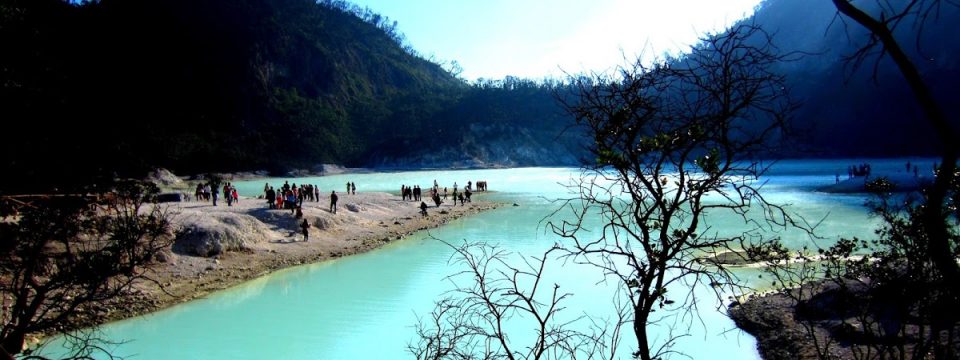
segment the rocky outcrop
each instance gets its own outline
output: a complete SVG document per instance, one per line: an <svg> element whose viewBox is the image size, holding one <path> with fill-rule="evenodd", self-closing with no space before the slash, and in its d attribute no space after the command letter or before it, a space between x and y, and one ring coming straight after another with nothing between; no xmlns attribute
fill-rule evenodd
<svg viewBox="0 0 960 360"><path fill-rule="evenodd" d="M162 168L158 168L148 173L145 179L147 181L152 182L157 185L167 187L181 184L183 181L182 179L174 174L170 171Z"/></svg>
<svg viewBox="0 0 960 360"><path fill-rule="evenodd" d="M759 351L763 359L795 359L816 358L816 352L810 343L808 334L795 317L793 309L794 301L784 294L770 294L765 296L755 296L742 303L734 303L728 309L728 313L735 322L739 328L756 337Z"/></svg>
<svg viewBox="0 0 960 360"><path fill-rule="evenodd" d="M210 214L185 216L179 223L180 227L175 232L175 238L173 250L178 253L201 256L213 256L221 254L227 251L240 250L252 243L268 241L270 232L266 225L254 217L246 214L223 212Z"/></svg>
<svg viewBox="0 0 960 360"><path fill-rule="evenodd" d="M840 284L828 281L809 283L800 288L780 291L762 296L752 296L742 303L734 303L727 311L738 327L757 337L758 349L764 359L815 359L820 358L841 359L856 358L854 354L876 353L877 349L890 344L903 343L906 350L911 348L910 339L915 338L917 326L908 326L910 335L895 339L875 336L876 329L866 331L865 324L881 325L890 321L896 307L889 305L897 300L888 296L875 293L877 289L871 289L862 282L849 280Z"/></svg>

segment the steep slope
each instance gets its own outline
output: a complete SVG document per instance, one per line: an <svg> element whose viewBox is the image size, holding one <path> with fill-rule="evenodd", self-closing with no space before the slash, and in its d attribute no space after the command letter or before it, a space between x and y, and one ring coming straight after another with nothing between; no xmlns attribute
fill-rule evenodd
<svg viewBox="0 0 960 360"><path fill-rule="evenodd" d="M857 24L836 15L836 10L829 1L785 0L767 0L750 21L754 21L776 36L777 43L784 52L801 52L807 54L798 60L781 64L781 71L787 75L792 85L792 94L804 104L795 114L795 122L805 130L797 140L802 145L793 156L883 156L928 155L936 152L938 147L933 130L926 121L905 81L887 56L876 62L877 56L871 56L858 67L848 60L870 36ZM950 104L955 96L955 85L960 79L960 38L954 37L956 21L960 21L960 7L944 3L939 12L931 15L918 37L914 22L905 22L898 28L898 38L924 76L929 85L944 105ZM862 1L857 3L871 13L877 12L875 1ZM960 123L960 110L944 106L954 120Z"/></svg>
<svg viewBox="0 0 960 360"><path fill-rule="evenodd" d="M57 0L4 0L0 9L0 38L7 48L1 60L0 117L12 137L3 143L2 165L4 173L20 175L4 179L3 190L23 185L41 187L41 183L88 182L91 177L138 174L148 167L163 166L184 172L269 168L279 169L325 162L359 163L371 148L391 138L413 136L428 127L422 114L434 114L455 101L468 87L437 65L411 54L402 47L394 28L370 18L363 20L347 2L299 0L105 0L80 6Z"/></svg>
<svg viewBox="0 0 960 360"><path fill-rule="evenodd" d="M469 85L405 46L395 24L384 17L341 0L100 0L79 5L60 0L0 0L0 119L8 136L0 145L1 192L87 184L99 177L139 176L157 165L182 173L265 169L277 171L329 162L355 166L410 167L572 165L582 158L582 137L555 98L572 94L567 86L555 81L535 82L511 77ZM851 71L842 60L867 38L861 29L836 18L829 1L768 0L751 20L774 34L783 52L800 51L808 55L780 66L793 85L792 94L805 104L793 115L802 132L788 156L875 156L931 154L938 148L899 73L885 60ZM960 8L945 5L923 32L919 48L913 45L910 26L902 26L904 39L935 93L948 105L960 76L960 38L954 37L951 25L960 19ZM960 119L959 109L947 108L952 119Z"/></svg>

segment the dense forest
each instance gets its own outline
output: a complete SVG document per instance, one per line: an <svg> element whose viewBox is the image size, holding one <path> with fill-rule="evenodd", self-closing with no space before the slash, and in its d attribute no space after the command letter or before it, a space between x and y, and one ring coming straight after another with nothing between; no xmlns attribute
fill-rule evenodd
<svg viewBox="0 0 960 360"><path fill-rule="evenodd" d="M530 143L529 131L551 143L566 125L552 100L553 88L545 84L518 80L470 85L406 46L394 23L382 16L341 1L281 0L107 0L77 4L56 0L3 0L0 4L0 41L6 49L0 60L0 113L8 135L2 150L3 190L12 191L84 183L99 176L135 176L156 165L184 173L265 169L278 173L293 168L307 168L322 163L339 163L354 166L395 163L410 167L437 166L458 162L465 166L486 165L467 153L491 133L507 134L511 141ZM500 164L530 165L529 159L511 160L511 154L488 154ZM424 157L437 149L446 149L447 159Z"/></svg>
<svg viewBox="0 0 960 360"><path fill-rule="evenodd" d="M565 81L517 79L467 81L406 45L399 25L385 17L341 0L103 0L78 3L61 0L0 0L0 43L5 47L0 60L0 116L7 132L0 157L0 192L34 191L85 183L100 176L140 176L152 167L166 167L184 175L212 171L268 170L275 173L327 163L388 168L574 165L583 154L577 130L555 98L570 93ZM791 81L794 97L805 104L795 114L799 144L783 156L879 156L928 154L937 150L925 140L930 131L919 119L919 113L897 73L884 60L876 66L876 81L860 81L872 71L853 72L842 60L863 36L836 19L828 1L782 0L765 2L752 20L775 34L782 51L807 53L781 67ZM937 93L948 97L960 76L960 57L949 24L960 17L958 10L950 7L922 33L923 68Z"/></svg>

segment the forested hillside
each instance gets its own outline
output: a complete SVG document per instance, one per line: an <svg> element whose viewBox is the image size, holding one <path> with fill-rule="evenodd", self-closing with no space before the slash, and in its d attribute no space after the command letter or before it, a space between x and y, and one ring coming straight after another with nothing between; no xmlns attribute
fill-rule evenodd
<svg viewBox="0 0 960 360"><path fill-rule="evenodd" d="M267 169L276 172L330 162L356 166L402 161L406 167L491 164L490 159L516 165L537 164L509 153L491 157L452 150L487 140L470 133L471 126L505 130L514 142L538 142L520 134L535 128L538 136L552 142L565 125L552 100L553 87L498 82L496 87L471 86L404 45L396 24L382 16L341 1L279 0L106 0L75 5L59 0L3 0L0 4L0 41L6 49L0 60L0 114L7 134L2 153L3 189L36 188L87 182L91 177L137 175L156 165L184 173Z"/></svg>
<svg viewBox="0 0 960 360"><path fill-rule="evenodd" d="M338 3L297 0L266 1L248 0L191 1L185 0L109 0L78 6L55 0L4 1L2 41L11 50L3 58L2 118L14 136L4 144L4 171L41 181L53 176L102 175L102 171L134 174L152 166L164 166L187 172L251 169L277 169L314 163L356 161L370 145L396 137L412 136L425 127L412 104L427 113L452 99L464 85L437 65L404 52L390 27L377 25L378 19L364 21Z"/></svg>
<svg viewBox="0 0 960 360"><path fill-rule="evenodd" d="M0 155L0 192L43 190L84 183L101 176L142 176L150 167L164 167L186 174L214 171L268 170L276 173L328 163L389 168L561 165L577 165L582 153L582 139L555 97L571 94L563 80L502 79L466 82L405 44L398 25L385 17L341 0L104 0L78 4L60 0L0 0L0 116L5 134ZM931 133L900 76L888 61L864 63L856 72L842 59L868 38L858 27L845 25L827 0L767 0L751 20L773 34L783 53L802 52L806 55L780 65L789 80L793 96L804 104L793 116L800 130L786 156L880 156L929 154L936 151L936 142L926 141ZM960 19L956 6L945 6L928 24L913 55L936 93L948 103L960 78L960 41L951 25Z"/></svg>

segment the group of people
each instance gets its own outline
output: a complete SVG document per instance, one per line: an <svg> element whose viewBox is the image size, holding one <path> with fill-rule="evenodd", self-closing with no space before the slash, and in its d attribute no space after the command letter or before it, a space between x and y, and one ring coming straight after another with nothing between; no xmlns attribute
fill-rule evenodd
<svg viewBox="0 0 960 360"><path fill-rule="evenodd" d="M422 198L423 192L419 185L408 186L404 184L401 187L401 196L403 201L420 201L421 203L419 207L421 211L421 215L426 216L428 206ZM455 206L458 201L463 207L467 202L471 202L471 197L473 193L473 181L468 181L467 185L461 189L455 181L452 188L452 196ZM438 183L435 179L432 187L428 189L429 197L434 203L435 207L439 207L444 201L448 199L449 188L443 186L442 193ZM478 181L476 184L478 190L482 188L482 192L487 190L487 181Z"/></svg>
<svg viewBox="0 0 960 360"><path fill-rule="evenodd" d="M401 192L402 200L405 201L409 200L412 201L421 201L422 192L421 188L417 185L411 187L407 187L404 183L401 187ZM433 191L433 189L430 190Z"/></svg>
<svg viewBox="0 0 960 360"><path fill-rule="evenodd" d="M869 177L871 174L871 165L868 163L860 163L862 164L848 166L848 178L861 177ZM919 167L908 160L905 164L905 172L909 174L911 171L915 177L919 177ZM836 183L840 183L840 176L838 172L836 175ZM934 173L937 169L937 164L934 162Z"/></svg>
<svg viewBox="0 0 960 360"><path fill-rule="evenodd" d="M217 206L217 202L221 195L221 187L216 183L207 182L197 184L194 196L197 201L211 201L213 206ZM222 194L227 202L228 206L230 206L239 201L239 196L236 188L229 182L228 182L222 186Z"/></svg>
<svg viewBox="0 0 960 360"><path fill-rule="evenodd" d="M265 183L263 197L267 202L269 209L279 209L290 210L293 215L298 219L302 219L299 226L304 237L304 241L308 241L310 224L307 219L303 217L302 207L304 202L320 202L320 186L313 184L302 184L298 186L295 182L291 185L287 180L280 188L275 190L269 183ZM337 214L337 205L339 197L336 192L332 190L330 194L330 203L329 212ZM352 182L347 182L347 194L356 194L356 185Z"/></svg>
<svg viewBox="0 0 960 360"><path fill-rule="evenodd" d="M264 193L261 198L266 200L269 209L278 209L289 210L298 219L302 219L300 226L305 242L308 238L310 225L307 219L303 217L302 207L304 202L320 202L320 187L314 184L303 184L299 185L285 181L283 185L276 189L268 183L264 184ZM195 199L205 201L211 201L215 207L221 195L221 187L215 183L209 182L197 184L195 191ZM423 216L427 215L427 204L422 200L423 191L419 185L409 186L404 185L400 186L403 201L420 201L420 209ZM473 182L468 181L466 186L461 190L455 181L452 188L452 196L455 206L458 200L462 206L471 201ZM448 187L443 187L442 192L442 199L439 185L435 179L432 187L428 189L429 196L437 208L448 198ZM237 189L228 182L222 186L222 193L229 207L239 200ZM335 191L331 191L329 212L336 214L339 196ZM346 182L346 194L356 194L357 185L353 182ZM486 181L479 181L476 183L478 191L486 191L487 185Z"/></svg>
<svg viewBox="0 0 960 360"><path fill-rule="evenodd" d="M320 202L320 190L319 186L312 184L301 185L299 186L295 183L291 185L286 180L279 190L274 190L274 187L266 183L264 187L264 196L270 209L282 209L289 210L299 218L302 217L302 206L304 202ZM329 211L335 214L337 211L338 196L335 190L330 192L330 204ZM355 194L356 186L354 182L347 182L347 194Z"/></svg>
<svg viewBox="0 0 960 360"><path fill-rule="evenodd" d="M908 160L905 165L906 169L907 174L908 173L912 170L913 171L914 177L919 177L919 168L917 165L913 164ZM934 171L936 171L937 166L938 165L934 164Z"/></svg>
<svg viewBox="0 0 960 360"><path fill-rule="evenodd" d="M320 189L318 185L308 184L299 186L295 183L292 185L286 180L279 190L275 190L269 183L265 183L264 190L264 198L266 199L269 209L289 209L293 214L298 209L302 207L303 202L307 201L312 202L320 202Z"/></svg>
<svg viewBox="0 0 960 360"><path fill-rule="evenodd" d="M858 165L852 165L848 167L848 178L859 177L869 177L871 172L871 167L869 163L863 163Z"/></svg>

